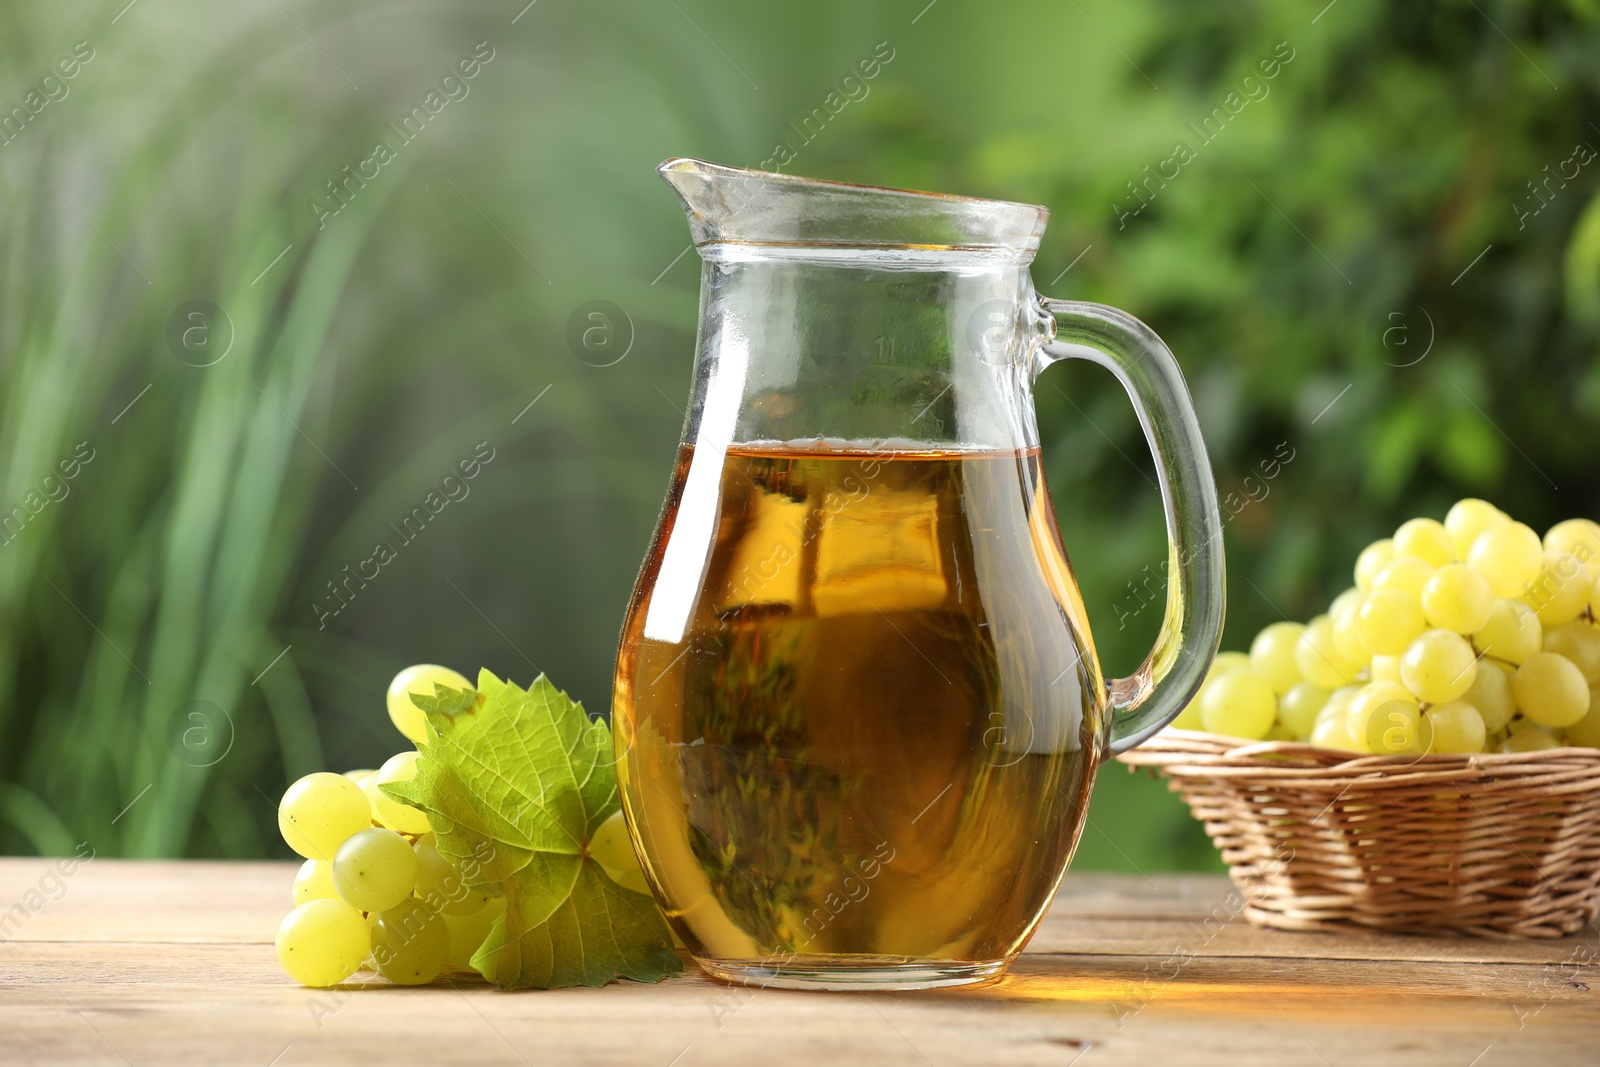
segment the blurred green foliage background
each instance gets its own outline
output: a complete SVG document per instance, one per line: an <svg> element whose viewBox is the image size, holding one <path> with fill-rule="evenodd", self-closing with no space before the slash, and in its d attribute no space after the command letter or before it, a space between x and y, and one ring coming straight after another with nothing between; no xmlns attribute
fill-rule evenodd
<svg viewBox="0 0 1600 1067"><path fill-rule="evenodd" d="M667 482L689 377L699 274L678 206L652 169L673 154L755 167L789 146L788 172L1047 204L1054 214L1033 274L1042 292L1114 303L1153 324L1184 363L1228 508L1229 648L1279 617L1308 618L1344 587L1360 546L1463 495L1483 495L1536 527L1597 510L1600 304L1600 3L1503 0L1249 2L1130 0L741 4L717 0L490 0L30 3L0 8L0 179L0 516L15 516L0 545L0 852L64 852L85 838L103 855L279 855L273 803L287 782L313 769L373 766L402 744L381 709L384 684L406 662L433 661L527 679L540 670L603 711L622 613ZM1109 674L1131 671L1154 637L1164 539L1146 446L1126 397L1098 368L1063 364L1040 381L1038 407L1053 495ZM1219 866L1202 833L1159 783L1112 765L1103 773L1078 865L1137 871ZM494 458L345 605L328 590L483 441ZM607 367L577 358L566 337L573 310L595 299L623 308L635 334L626 358ZM809 140L796 131L862 59L892 55ZM388 126L426 106L409 141Z"/></svg>

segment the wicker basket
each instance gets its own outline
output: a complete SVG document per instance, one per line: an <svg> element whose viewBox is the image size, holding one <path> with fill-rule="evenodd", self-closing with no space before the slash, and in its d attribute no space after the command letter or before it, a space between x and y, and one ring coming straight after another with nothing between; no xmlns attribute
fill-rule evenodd
<svg viewBox="0 0 1600 1067"><path fill-rule="evenodd" d="M1159 769L1207 828L1244 900L1243 912L1254 925L1296 930L1376 929L1393 932L1552 939L1577 933L1600 912L1600 749L1566 748L1518 754L1362 756L1305 744L1281 742L1248 743L1207 733L1167 730L1118 758L1131 765Z"/></svg>

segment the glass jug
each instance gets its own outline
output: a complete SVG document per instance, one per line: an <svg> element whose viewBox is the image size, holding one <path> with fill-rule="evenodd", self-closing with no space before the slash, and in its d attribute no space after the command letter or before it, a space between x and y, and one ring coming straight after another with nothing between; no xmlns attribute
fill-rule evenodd
<svg viewBox="0 0 1600 1067"><path fill-rule="evenodd" d="M647 878L672 927L704 970L721 980L799 988L928 988L994 980L1027 941L1052 899L1078 840L1097 763L1163 728L1196 692L1215 652L1223 613L1223 560L1215 486L1187 391L1170 350L1140 321L1106 306L1038 298L1028 272L1049 213L1038 206L843 184L674 159L659 168L684 203L704 270L691 402L670 489L624 623L612 704L622 805ZM1046 365L1071 356L1100 362L1126 386L1157 459L1171 550L1167 610L1155 648L1133 677L1103 681L1081 597L1061 543L1040 461L1031 385Z"/></svg>

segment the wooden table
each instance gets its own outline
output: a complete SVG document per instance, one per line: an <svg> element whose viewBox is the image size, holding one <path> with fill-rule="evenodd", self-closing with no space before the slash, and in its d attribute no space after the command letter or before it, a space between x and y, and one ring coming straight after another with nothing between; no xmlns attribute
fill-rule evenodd
<svg viewBox="0 0 1600 1067"><path fill-rule="evenodd" d="M91 861L64 879L51 879L49 860L0 859L0 948L0 1064L210 1065L292 1067L311 1064L622 1064L663 1067L733 1064L869 1063L890 1065L1025 1064L1092 1067L1227 1064L1419 1064L1467 1067L1600 1063L1600 972L1595 935L1542 944L1258 931L1236 916L1238 901L1224 877L1071 875L1041 929L1006 981L980 990L869 995L789 992L718 985L693 970L659 985L621 983L599 990L502 992L471 981L408 990L377 980L329 992L298 988L278 970L272 935L289 902L293 864Z"/></svg>

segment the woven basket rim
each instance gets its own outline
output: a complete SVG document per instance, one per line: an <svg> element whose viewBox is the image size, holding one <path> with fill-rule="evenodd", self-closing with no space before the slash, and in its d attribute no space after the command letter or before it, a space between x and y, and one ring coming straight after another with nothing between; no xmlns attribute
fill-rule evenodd
<svg viewBox="0 0 1600 1067"><path fill-rule="evenodd" d="M1600 749L1573 746L1522 753L1431 754L1416 756L1367 755L1300 742L1276 741L1247 741L1223 735L1169 728L1116 758L1129 765L1154 768L1175 777L1246 777L1258 780L1277 778L1307 784L1330 785L1355 779L1371 785L1408 785L1432 779L1440 784L1462 780L1513 779L1519 787L1538 785L1560 791L1559 786L1600 788Z"/></svg>

